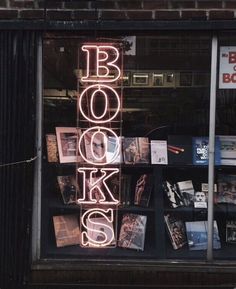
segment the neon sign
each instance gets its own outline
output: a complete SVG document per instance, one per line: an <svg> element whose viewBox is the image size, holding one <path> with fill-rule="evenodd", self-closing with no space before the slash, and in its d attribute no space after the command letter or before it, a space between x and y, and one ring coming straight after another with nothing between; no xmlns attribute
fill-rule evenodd
<svg viewBox="0 0 236 289"><path fill-rule="evenodd" d="M119 203L119 197L115 195L110 186L113 177L119 178L119 174L120 170L116 167L111 167L111 165L117 158L120 152L120 138L114 130L115 124L117 125L117 119L121 110L121 102L119 93L112 86L121 77L121 71L119 66L120 56L119 50L115 46L108 44L95 45L91 44L81 46L81 54L85 54L85 58L86 66L84 75L80 80L85 87L79 95L78 104L78 113L80 117L86 124L78 143L78 150L81 157L88 166L77 167L77 171L78 175L82 181L82 195L77 200L81 207L81 245L87 247L104 247L114 245L115 241L114 211ZM108 152L108 138L112 138L115 144L113 152L109 152L109 159L107 158Z"/></svg>

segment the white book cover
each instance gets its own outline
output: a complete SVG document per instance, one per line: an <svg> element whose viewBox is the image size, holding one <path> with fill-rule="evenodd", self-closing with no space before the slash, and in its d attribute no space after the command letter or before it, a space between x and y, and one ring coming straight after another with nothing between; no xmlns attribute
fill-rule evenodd
<svg viewBox="0 0 236 289"><path fill-rule="evenodd" d="M151 164L168 164L167 149L167 141L163 140L151 140Z"/></svg>

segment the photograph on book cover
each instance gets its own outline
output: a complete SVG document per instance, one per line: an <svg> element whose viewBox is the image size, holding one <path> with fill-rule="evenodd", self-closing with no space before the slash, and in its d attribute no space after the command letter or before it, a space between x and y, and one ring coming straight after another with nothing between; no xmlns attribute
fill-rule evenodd
<svg viewBox="0 0 236 289"><path fill-rule="evenodd" d="M221 161L222 166L223 165L230 165L235 166L236 164L236 136L221 136L221 135L219 136L220 142Z"/></svg>
<svg viewBox="0 0 236 289"><path fill-rule="evenodd" d="M79 129L75 127L56 127L56 132L58 147L60 163L66 163L81 162L82 160L81 156L78 155L77 143L79 136L80 138L81 133L80 129Z"/></svg>
<svg viewBox="0 0 236 289"><path fill-rule="evenodd" d="M144 137L127 137L123 138L123 147L124 163L126 164L130 164L143 163L148 164L149 162L149 157L150 153L149 144L148 138Z"/></svg>
<svg viewBox="0 0 236 289"><path fill-rule="evenodd" d="M78 193L79 187L77 183L76 185L76 179L75 175L68 175L66 176L57 176L58 183L62 197L64 204L71 204L76 203L77 195L76 190Z"/></svg>
<svg viewBox="0 0 236 289"><path fill-rule="evenodd" d="M142 174L138 179L136 183L135 190L134 205L148 207L150 199L153 186L153 176L150 174Z"/></svg>
<svg viewBox="0 0 236 289"><path fill-rule="evenodd" d="M172 245L175 250L180 248L184 246L187 242L185 227L184 222L181 220L174 217L169 214L165 216L164 217L165 222L168 232Z"/></svg>
<svg viewBox="0 0 236 289"><path fill-rule="evenodd" d="M218 203L223 203L236 204L236 175L220 174L219 174L217 182L218 191L215 194L215 202Z"/></svg>
<svg viewBox="0 0 236 289"><path fill-rule="evenodd" d="M92 244L96 244L96 247L102 247L104 243L107 243L105 248L110 247L115 247L116 245L116 239L115 237L116 235L114 230L114 226L112 222L108 222L106 218L102 217L98 217L100 218L87 218L86 220L87 232L88 240L92 240ZM95 247L89 243L88 243L87 245L90 247Z"/></svg>
<svg viewBox="0 0 236 289"><path fill-rule="evenodd" d="M185 222L187 235L189 250L206 250L207 248L207 221L195 221L191 222ZM218 229L217 223L218 222L214 221L213 232L213 248L216 249L220 249L221 247L220 239Z"/></svg>
<svg viewBox="0 0 236 289"><path fill-rule="evenodd" d="M120 231L119 237L118 246L125 248L127 248L139 250L143 251L144 249L145 236L146 228L147 216L139 215L130 213L128 214L123 215Z"/></svg>
<svg viewBox="0 0 236 289"><path fill-rule="evenodd" d="M106 163L107 161L107 156L106 158L108 140L107 136L105 132L101 133L96 133L88 131L84 136L86 158L89 162L96 163Z"/></svg>

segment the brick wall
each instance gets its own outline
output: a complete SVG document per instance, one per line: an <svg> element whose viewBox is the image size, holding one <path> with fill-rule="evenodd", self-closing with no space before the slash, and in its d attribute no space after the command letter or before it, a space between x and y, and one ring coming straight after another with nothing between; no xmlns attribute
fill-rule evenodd
<svg viewBox="0 0 236 289"><path fill-rule="evenodd" d="M43 19L45 18L49 20L103 20L225 20L236 19L236 0L163 0L96 0L91 1L81 0L54 1L32 0L0 0L0 20L7 19Z"/></svg>

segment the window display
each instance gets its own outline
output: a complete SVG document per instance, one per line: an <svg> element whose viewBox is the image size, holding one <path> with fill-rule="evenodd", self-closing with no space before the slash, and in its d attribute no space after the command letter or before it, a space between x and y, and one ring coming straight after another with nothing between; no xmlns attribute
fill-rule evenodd
<svg viewBox="0 0 236 289"><path fill-rule="evenodd" d="M89 39L85 36L74 36L48 37L44 42L44 60L43 133L44 151L42 165L41 257L58 259L103 258L113 259L124 257L135 259L145 258L155 260L163 259L198 260L206 260L207 236L209 132L210 84L211 54L211 36L199 32L199 42L189 33L177 32L152 35L139 34L133 37L135 48L128 54L130 47L123 42L128 38L121 35L102 36L95 39ZM224 119L223 123L218 122L215 139L215 203L213 249L216 258L221 258L234 242L234 167L235 158L233 150L235 134L232 123L224 117L226 107L234 106L233 92L221 91L219 93L219 103L224 109L217 111L217 121Z"/></svg>

